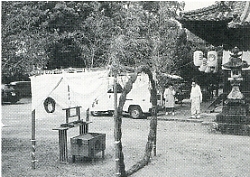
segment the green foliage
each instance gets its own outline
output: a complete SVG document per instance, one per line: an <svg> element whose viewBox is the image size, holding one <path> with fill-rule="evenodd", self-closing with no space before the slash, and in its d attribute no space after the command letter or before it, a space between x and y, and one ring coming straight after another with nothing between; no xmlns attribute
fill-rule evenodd
<svg viewBox="0 0 250 177"><path fill-rule="evenodd" d="M69 68L67 67L73 67L78 68L78 67L82 68L85 67L85 62L81 57L81 50L80 45L78 45L73 36L66 36L68 37L61 38L56 41L56 43L50 43L48 44L46 52L48 53L48 57L52 60L49 60L47 65L48 67L48 69L51 69L63 67Z"/></svg>
<svg viewBox="0 0 250 177"><path fill-rule="evenodd" d="M43 1L41 2L2 2L2 44L2 74L7 77L28 73L35 68L44 68L49 64L48 68L59 67L65 64L66 68L71 63L75 63L75 65L84 63L81 54L82 48L79 41L81 38L74 37L74 41L67 44L67 41L71 40L71 36L78 31L82 31L82 21L93 11L94 3L88 3L87 7L85 3L69 2L47 2Z"/></svg>
<svg viewBox="0 0 250 177"><path fill-rule="evenodd" d="M92 2L68 1L64 2L58 1L43 1L25 2L7 1L2 3L2 74L7 77L17 75L28 73L35 68L46 68L51 69L65 67L95 67L104 66L111 63L111 54L114 47L119 48L117 55L121 64L128 66L136 66L148 64L161 72L172 74L182 74L182 70L177 67L184 65L193 58L189 53L190 47L186 47L186 34L181 30L177 21L173 20L181 6L178 2L172 1L160 2L162 1L148 2L124 1L120 2L116 1ZM114 42L117 37L121 41L118 45Z"/></svg>
<svg viewBox="0 0 250 177"><path fill-rule="evenodd" d="M42 12L36 8L37 3L35 2L27 3L29 2L12 2L2 2L2 51L2 74L7 77L12 77L21 75L30 71L34 63L38 63L42 62L47 59L44 49L45 43L44 36L44 30L38 27L37 25L39 22L39 17Z"/></svg>

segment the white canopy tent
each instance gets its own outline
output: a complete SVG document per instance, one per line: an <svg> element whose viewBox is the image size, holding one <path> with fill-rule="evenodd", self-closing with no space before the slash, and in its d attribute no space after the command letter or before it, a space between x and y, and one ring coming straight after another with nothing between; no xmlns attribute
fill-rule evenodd
<svg viewBox="0 0 250 177"><path fill-rule="evenodd" d="M69 73L63 72L60 74L44 74L30 77L31 81L32 99L32 135L31 133L32 150L31 154L32 160L32 168L35 169L35 161L36 163L35 154L36 143L35 134L35 121L37 117L41 119L48 116L43 104L45 100L49 97L53 99L56 102L55 111L50 114L65 115L63 108L71 107L80 106L82 107L81 111L86 111L91 105L96 97L100 94L107 90L108 84L108 76L109 70L99 71L75 73Z"/></svg>
<svg viewBox="0 0 250 177"><path fill-rule="evenodd" d="M36 110L36 118L41 118L49 114L45 111L43 103L49 97L55 100L56 103L55 112L50 114L55 114L64 115L63 108L78 106L82 106L82 113L84 113L89 108L90 108L95 99L101 96L106 94L109 86L113 84L113 77L108 77L109 71L105 70L105 71L86 72L78 73L72 73L50 74L46 74L35 76L30 77L31 81L32 93L32 110ZM138 97L145 96L145 92L149 95L149 81L147 75L142 73L138 78L134 84L134 88L129 95ZM129 77L129 75L125 76L118 76L118 82L123 88ZM136 92L140 89L140 93ZM141 92L144 95L140 95Z"/></svg>

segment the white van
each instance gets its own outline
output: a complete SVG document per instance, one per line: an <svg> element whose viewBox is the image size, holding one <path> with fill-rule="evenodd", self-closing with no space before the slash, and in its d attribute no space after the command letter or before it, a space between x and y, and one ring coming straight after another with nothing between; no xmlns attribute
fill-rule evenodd
<svg viewBox="0 0 250 177"><path fill-rule="evenodd" d="M124 105L123 110L125 113L129 113L131 117L135 119L138 118L142 118L144 115L149 114L152 106L150 100L150 92L149 92L147 84L143 84L145 85L134 85L133 88L130 93L128 93L125 104ZM112 115L114 111L114 93L113 84L109 89L108 87L107 93L95 99L95 100L92 105L91 112L93 116L101 115L103 113L108 113ZM118 100L117 107L118 105L120 96L122 92L122 87L118 82L117 85L117 102Z"/></svg>

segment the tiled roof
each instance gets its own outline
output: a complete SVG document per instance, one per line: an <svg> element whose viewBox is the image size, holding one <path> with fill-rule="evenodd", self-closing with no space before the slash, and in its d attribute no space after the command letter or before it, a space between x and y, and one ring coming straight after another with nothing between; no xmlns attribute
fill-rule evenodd
<svg viewBox="0 0 250 177"><path fill-rule="evenodd" d="M246 27L250 27L250 1L238 1L233 4L233 8L236 15L237 13L237 17L233 19L234 20L227 25L231 28Z"/></svg>
<svg viewBox="0 0 250 177"><path fill-rule="evenodd" d="M195 10L182 13L179 15L181 16L176 19L182 23L184 22L185 23L195 21L228 21L228 27L232 28L245 27L250 27L250 1L223 1L221 2L217 2L216 4L203 8Z"/></svg>

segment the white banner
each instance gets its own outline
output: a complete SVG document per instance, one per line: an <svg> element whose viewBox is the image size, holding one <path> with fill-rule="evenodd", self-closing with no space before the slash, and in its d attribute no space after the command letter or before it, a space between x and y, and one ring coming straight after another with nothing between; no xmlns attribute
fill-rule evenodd
<svg viewBox="0 0 250 177"><path fill-rule="evenodd" d="M40 115L39 113L44 116L45 111L43 103L44 103L45 99L49 97L55 100L56 104L56 109L54 113L62 112L63 115L65 113L61 110L64 108L78 106L82 106L81 110L84 112L89 108L90 108L95 98L102 94L106 93L108 86L108 70L104 71L87 72L77 73L73 73L51 74L46 74L35 76L30 77L31 81L32 95L32 110L36 109L36 115ZM59 108L60 106L60 110L56 110Z"/></svg>

